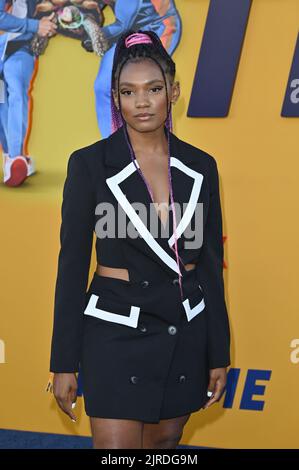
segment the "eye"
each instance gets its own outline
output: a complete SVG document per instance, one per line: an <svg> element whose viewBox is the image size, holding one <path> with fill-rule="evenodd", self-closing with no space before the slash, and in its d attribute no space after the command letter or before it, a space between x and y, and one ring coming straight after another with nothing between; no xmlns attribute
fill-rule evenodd
<svg viewBox="0 0 299 470"><path fill-rule="evenodd" d="M163 89L163 87L162 86L158 86L151 89L152 90L159 90L159 91Z"/></svg>
<svg viewBox="0 0 299 470"><path fill-rule="evenodd" d="M122 90L120 93L126 96L131 96L129 95L128 94L128 93L132 93L132 91L130 90ZM149 90L158 90L158 92L163 89L163 86L156 86L158 87L154 87Z"/></svg>

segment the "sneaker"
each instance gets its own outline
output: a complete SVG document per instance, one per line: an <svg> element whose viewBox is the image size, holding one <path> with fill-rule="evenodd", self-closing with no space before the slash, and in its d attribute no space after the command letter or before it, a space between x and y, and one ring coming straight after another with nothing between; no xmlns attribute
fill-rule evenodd
<svg viewBox="0 0 299 470"><path fill-rule="evenodd" d="M25 157L27 161L28 167L28 171L27 176L29 176L35 173L36 169L35 168L35 163L32 157L29 157L25 156Z"/></svg>
<svg viewBox="0 0 299 470"><path fill-rule="evenodd" d="M3 156L3 180L6 185L11 187L18 186L23 183L23 181L27 178L28 170L28 166L26 158L22 156L18 156L13 158L9 157L6 153Z"/></svg>

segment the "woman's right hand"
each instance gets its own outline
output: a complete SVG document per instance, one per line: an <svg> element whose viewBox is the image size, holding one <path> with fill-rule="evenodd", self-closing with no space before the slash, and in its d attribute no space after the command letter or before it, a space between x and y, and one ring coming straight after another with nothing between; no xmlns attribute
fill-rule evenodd
<svg viewBox="0 0 299 470"><path fill-rule="evenodd" d="M39 20L38 35L42 37L52 36L57 33L56 32L57 26L52 20L54 16L54 12L52 12L51 15L45 16Z"/></svg>
<svg viewBox="0 0 299 470"><path fill-rule="evenodd" d="M78 383L77 382L77 378L75 373L54 373L53 384L53 393L56 400L60 408L74 421L76 421L76 417L72 410L73 403L76 403Z"/></svg>

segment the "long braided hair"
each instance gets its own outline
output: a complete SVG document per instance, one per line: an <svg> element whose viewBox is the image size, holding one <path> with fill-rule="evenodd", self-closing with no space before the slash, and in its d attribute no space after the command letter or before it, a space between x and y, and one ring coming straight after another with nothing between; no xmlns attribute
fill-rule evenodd
<svg viewBox="0 0 299 470"><path fill-rule="evenodd" d="M170 161L170 132L172 132L172 113L171 100L169 103L166 79L166 73L170 78L170 82L172 85L175 76L176 68L173 60L164 47L159 37L155 32L139 30L137 32L131 29L122 34L118 40L115 48L112 71L111 82L111 99L112 133L122 127L126 138L132 160L134 164L145 184L151 197L152 202L154 203L153 194L149 184L145 179L140 168L136 165L134 151L132 147L125 123L122 115L121 108L119 85L119 79L123 66L128 62L139 62L147 58L154 60L161 70L165 85L166 95L167 118L165 122L168 144L168 181L172 208L175 243L175 252L178 266L181 297L183 300L183 291L182 291L180 263L184 266L184 263L178 253L176 228L177 230L176 215L174 205L173 190ZM119 110L115 104L112 95L112 90L117 90Z"/></svg>

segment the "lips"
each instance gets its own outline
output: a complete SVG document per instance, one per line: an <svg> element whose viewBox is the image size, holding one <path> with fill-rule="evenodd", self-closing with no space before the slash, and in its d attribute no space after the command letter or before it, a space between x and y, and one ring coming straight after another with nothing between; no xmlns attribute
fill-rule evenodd
<svg viewBox="0 0 299 470"><path fill-rule="evenodd" d="M134 117L140 121L147 121L151 119L153 115L149 114L140 114Z"/></svg>

